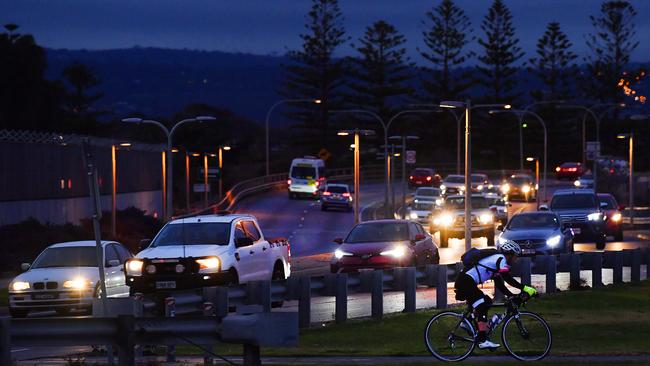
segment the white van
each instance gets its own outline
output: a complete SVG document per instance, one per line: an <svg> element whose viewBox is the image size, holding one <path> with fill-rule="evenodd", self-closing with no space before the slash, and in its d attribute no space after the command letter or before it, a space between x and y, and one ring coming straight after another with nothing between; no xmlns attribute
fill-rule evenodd
<svg viewBox="0 0 650 366"><path fill-rule="evenodd" d="M326 186L326 179L324 173L325 169L325 165L323 160L313 157L308 157L293 159L291 165L288 182L287 180L289 197L291 199L298 196L306 196L318 198L322 189Z"/></svg>

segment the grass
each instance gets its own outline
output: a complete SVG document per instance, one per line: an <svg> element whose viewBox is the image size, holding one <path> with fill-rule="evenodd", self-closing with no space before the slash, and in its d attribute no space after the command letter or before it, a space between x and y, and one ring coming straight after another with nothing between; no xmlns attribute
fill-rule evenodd
<svg viewBox="0 0 650 366"><path fill-rule="evenodd" d="M612 286L602 289L560 293L543 297L530 303L527 309L543 315L553 330L553 342L552 355L623 355L650 354L650 280L641 283ZM301 331L298 347L261 349L264 356L418 356L429 355L423 343L423 329L427 321L437 311L423 311L413 314L400 314L387 316L381 321L359 320L340 325L328 324L324 326ZM236 355L241 354L241 345L217 345L217 353ZM492 354L506 354L503 349ZM190 348L181 347L184 353Z"/></svg>

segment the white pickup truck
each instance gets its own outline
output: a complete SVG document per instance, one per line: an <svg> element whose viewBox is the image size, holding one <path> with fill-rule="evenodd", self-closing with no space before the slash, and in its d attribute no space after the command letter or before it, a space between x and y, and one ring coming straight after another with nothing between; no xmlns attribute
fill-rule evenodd
<svg viewBox="0 0 650 366"><path fill-rule="evenodd" d="M286 239L266 239L259 228L256 218L250 215L237 214L199 216L174 220L164 226L152 241L144 240L142 244L143 250L125 264L126 283L130 288L130 293L150 293L170 290L199 288L207 286L242 283L255 280L277 280L286 279L290 274L290 245Z"/></svg>

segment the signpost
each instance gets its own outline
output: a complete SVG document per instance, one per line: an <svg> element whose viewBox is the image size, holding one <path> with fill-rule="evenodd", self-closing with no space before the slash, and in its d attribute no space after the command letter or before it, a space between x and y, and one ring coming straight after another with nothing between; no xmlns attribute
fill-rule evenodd
<svg viewBox="0 0 650 366"><path fill-rule="evenodd" d="M593 174L593 190L597 192L598 178L598 167L599 163L598 160L600 156L600 141L587 141L585 147L585 155L587 160L593 161L593 166L592 170Z"/></svg>
<svg viewBox="0 0 650 366"><path fill-rule="evenodd" d="M406 153L406 163L409 164L415 164L416 162L416 151L414 150L407 150Z"/></svg>

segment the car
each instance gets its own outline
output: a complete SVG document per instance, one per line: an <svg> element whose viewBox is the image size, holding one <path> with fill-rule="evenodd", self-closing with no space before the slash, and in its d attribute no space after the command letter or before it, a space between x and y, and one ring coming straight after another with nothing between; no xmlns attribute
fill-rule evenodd
<svg viewBox="0 0 650 366"><path fill-rule="evenodd" d="M37 257L32 264L24 263L20 266L25 272L14 278L9 285L9 311L12 316L19 318L27 316L29 312L38 311L49 311L53 310L62 315L68 314L73 310L84 310L92 313L92 300L100 295L100 281L96 242L92 240L84 241L64 242L51 245L44 249ZM106 287L107 297L127 297L129 293L124 276L123 265L132 255L122 244L112 241L101 241L105 264Z"/></svg>
<svg viewBox="0 0 650 366"><path fill-rule="evenodd" d="M465 187L465 177L462 175L452 175L447 176L443 181L440 187L442 191L443 196L461 194L463 194Z"/></svg>
<svg viewBox="0 0 650 366"><path fill-rule="evenodd" d="M501 187L502 192L506 197L509 202L515 199L520 199L526 202L534 201L536 198L536 187L533 179L530 175L524 174L512 174Z"/></svg>
<svg viewBox="0 0 650 366"><path fill-rule="evenodd" d="M573 240L574 236L571 229L562 224L562 219L557 213L546 211L534 211L532 212L525 212L514 215L510 220L507 225L498 227L503 230L497 241L497 247L507 240L515 241L520 246L522 251L521 256L550 255L554 254L573 253Z"/></svg>
<svg viewBox="0 0 650 366"><path fill-rule="evenodd" d="M328 184L325 175L325 165L323 160L310 156L306 156L302 158L293 159L289 171L289 178L287 181L288 194L290 199L304 196L312 198L319 198L322 189Z"/></svg>
<svg viewBox="0 0 650 366"><path fill-rule="evenodd" d="M398 267L417 266L429 264L438 264L440 259L438 249L434 243L432 238L423 228L420 224L405 220L388 219L382 220L369 221L358 224L352 228L345 239L341 238L334 239L335 243L339 244L332 257L330 267L331 273L352 272L362 269L388 269Z"/></svg>
<svg viewBox="0 0 650 366"><path fill-rule="evenodd" d="M284 280L290 275L290 243L284 238L268 239L264 236L255 217L251 215L223 213L215 215L204 215L174 220L167 223L152 240L144 240L142 244L145 249L126 262L125 269L127 284L130 288L130 293L157 294L183 289L197 289L208 286L235 284L258 280Z"/></svg>
<svg viewBox="0 0 650 366"><path fill-rule="evenodd" d="M495 222L503 225L507 224L508 218L508 207L512 205L504 200L502 196L496 194L490 193L484 193L484 195L488 201L490 209L494 214L495 218Z"/></svg>
<svg viewBox="0 0 650 366"><path fill-rule="evenodd" d="M443 206L438 214L434 216L430 230L431 233L438 231L440 232L440 246L444 248L448 247L448 239L455 238L463 239L465 236L465 197L460 195L447 196ZM488 200L485 196L478 194L471 195L471 226L472 238L479 237L486 237L488 246L495 246L495 219L494 214L490 209L490 205Z"/></svg>
<svg viewBox="0 0 650 366"><path fill-rule="evenodd" d="M625 207L619 206L614 196L606 193L598 193L597 195L605 215L605 227L606 235L612 235L615 241L623 241L623 234L622 215L620 211Z"/></svg>
<svg viewBox="0 0 650 366"><path fill-rule="evenodd" d="M606 217L602 208L606 207L606 204L601 204L599 199L595 193L591 190L581 189L559 189L554 192L549 206L541 205L539 210L549 210L559 214L565 226L572 228L576 241L583 240L594 240L597 249L604 249L606 244L606 238L605 225Z"/></svg>
<svg viewBox="0 0 650 366"><path fill-rule="evenodd" d="M487 187L489 183L487 174L480 174L476 173L478 174L471 174L470 180L471 182L471 191L474 192L483 192Z"/></svg>
<svg viewBox="0 0 650 366"><path fill-rule="evenodd" d="M416 189L413 199L413 203L424 202L433 202L437 206L441 206L443 201L442 194L441 190L439 188L421 187Z"/></svg>
<svg viewBox="0 0 650 366"><path fill-rule="evenodd" d="M581 176L576 180L574 182L574 186L579 189L593 189L594 187L594 179L593 174L589 173L586 173Z"/></svg>
<svg viewBox="0 0 650 366"><path fill-rule="evenodd" d="M571 180L575 180L583 174L583 167L581 163L577 162L566 162L556 167L556 178L559 180L566 179Z"/></svg>
<svg viewBox="0 0 650 366"><path fill-rule="evenodd" d="M492 194L500 196L502 199L505 196L501 190L501 186L498 184L492 184L494 183L488 181L487 185L482 191L482 193L487 194Z"/></svg>
<svg viewBox="0 0 650 366"><path fill-rule="evenodd" d="M350 191L348 184L333 184L329 183L321 195L321 210L325 211L331 208L336 208L343 209L347 211L352 211L353 207L353 198Z"/></svg>
<svg viewBox="0 0 650 366"><path fill-rule="evenodd" d="M435 173L433 169L422 168L418 168L413 170L409 176L408 184L409 188L420 187L439 187L441 183L441 179L440 175Z"/></svg>
<svg viewBox="0 0 650 366"><path fill-rule="evenodd" d="M430 225L432 216L434 211L437 207L436 202L426 201L419 201L414 203L408 208L407 217L410 220L415 221L425 226Z"/></svg>

